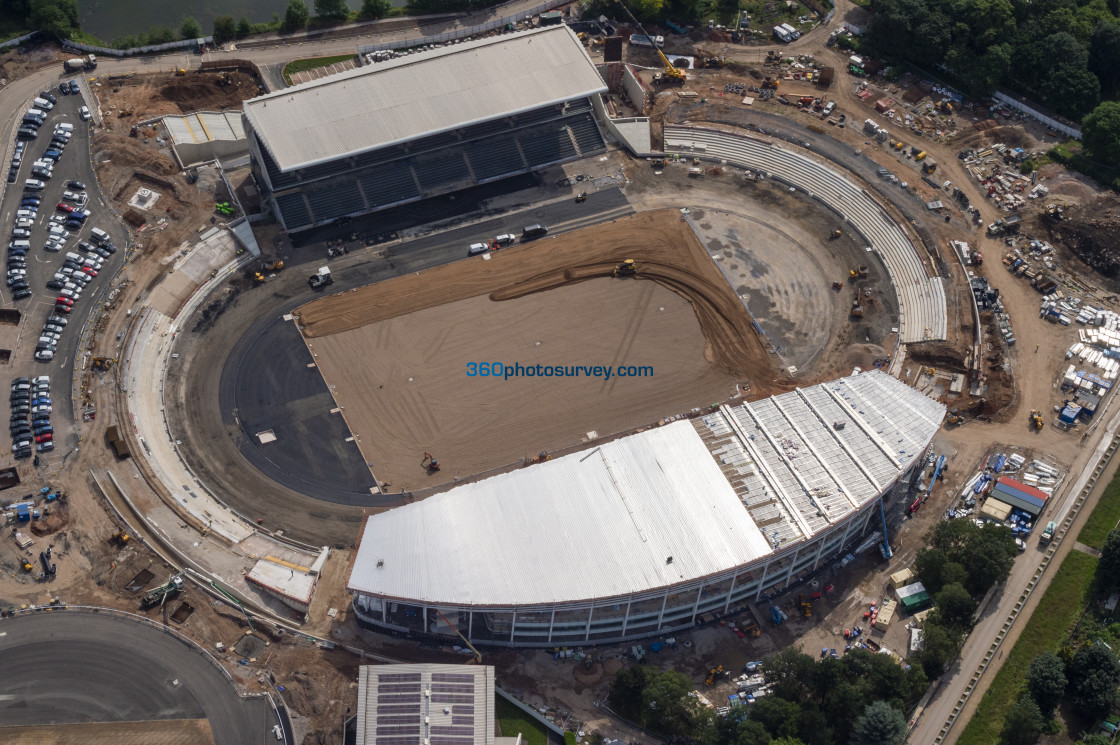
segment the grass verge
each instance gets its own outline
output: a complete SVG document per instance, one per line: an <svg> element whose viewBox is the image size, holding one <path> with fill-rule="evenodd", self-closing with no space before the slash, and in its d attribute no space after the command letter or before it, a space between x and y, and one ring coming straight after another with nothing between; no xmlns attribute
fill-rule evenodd
<svg viewBox="0 0 1120 745"><path fill-rule="evenodd" d="M1080 543L1099 549L1104 543L1108 535L1120 522L1120 473L1106 486L1099 501L1080 532L1077 539Z"/></svg>
<svg viewBox="0 0 1120 745"><path fill-rule="evenodd" d="M496 714L503 737L516 737L519 732L525 745L547 745L547 733L544 727L537 721L500 695L495 695Z"/></svg>
<svg viewBox="0 0 1120 745"><path fill-rule="evenodd" d="M355 55L349 54L326 57L308 58L294 60L286 65L281 72L287 84L292 84L289 75L304 71L328 66L337 63L353 59Z"/></svg>
<svg viewBox="0 0 1120 745"><path fill-rule="evenodd" d="M1007 711L1014 705L1025 684L1027 667L1036 656L1047 651L1057 651L1083 611L1093 581L1097 559L1074 549L1067 556L1058 569L1037 607L1027 621L1018 640L1008 653L1002 666L958 740L958 745L988 745L998 741ZM1099 506L1090 518L1090 522L1096 516Z"/></svg>

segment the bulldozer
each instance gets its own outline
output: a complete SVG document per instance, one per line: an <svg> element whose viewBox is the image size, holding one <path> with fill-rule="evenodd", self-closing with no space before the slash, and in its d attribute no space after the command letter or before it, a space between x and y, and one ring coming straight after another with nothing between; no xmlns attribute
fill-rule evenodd
<svg viewBox="0 0 1120 745"><path fill-rule="evenodd" d="M613 271L612 276L617 278L637 275L637 266L634 260L628 259L617 265Z"/></svg>
<svg viewBox="0 0 1120 745"><path fill-rule="evenodd" d="M175 69L175 75L178 76L184 76L187 74L187 70L185 68L179 67Z"/></svg>
<svg viewBox="0 0 1120 745"><path fill-rule="evenodd" d="M111 369L117 361L117 358L111 358L96 356L91 359L91 369L96 372L105 372Z"/></svg>
<svg viewBox="0 0 1120 745"><path fill-rule="evenodd" d="M714 685L717 678L723 676L725 672L723 665L717 665L717 666L709 668L709 675L704 684L709 686Z"/></svg>
<svg viewBox="0 0 1120 745"><path fill-rule="evenodd" d="M1044 425L1043 419L1040 411L1036 409L1032 409L1029 418L1029 422L1032 429L1037 430L1043 429Z"/></svg>
<svg viewBox="0 0 1120 745"><path fill-rule="evenodd" d="M860 266L855 268L850 269L849 273L851 278L856 279L862 279L867 277L868 271L868 266Z"/></svg>
<svg viewBox="0 0 1120 745"><path fill-rule="evenodd" d="M283 260L279 260L268 263L263 267L263 271L276 272L282 271L285 267Z"/></svg>
<svg viewBox="0 0 1120 745"><path fill-rule="evenodd" d="M808 618L812 617L812 605L810 601L805 599L803 595L799 594L798 599L799 608L803 617Z"/></svg>
<svg viewBox="0 0 1120 745"><path fill-rule="evenodd" d="M842 231L838 229L832 231L829 237L830 240L836 240L842 236Z"/></svg>
<svg viewBox="0 0 1120 745"><path fill-rule="evenodd" d="M131 540L131 535L124 531L119 531L110 536L110 542L113 544L123 548L129 544Z"/></svg>

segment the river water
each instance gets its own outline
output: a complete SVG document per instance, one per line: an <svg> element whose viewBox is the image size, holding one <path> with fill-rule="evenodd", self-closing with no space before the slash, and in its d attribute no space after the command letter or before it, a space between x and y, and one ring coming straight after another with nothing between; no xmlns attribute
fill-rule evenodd
<svg viewBox="0 0 1120 745"><path fill-rule="evenodd" d="M245 15L253 22L270 22L274 13L282 17L288 0L233 0L229 3L212 0L179 0L173 3L162 0L79 0L80 25L83 30L107 42L119 38L143 32L156 25L166 26L178 32L183 16L191 16L201 23L205 35L211 35L214 17L218 15L232 15L235 19ZM360 7L361 0L346 0L353 11ZM403 0L394 0L393 6L404 5ZM310 9L314 9L313 0L305 0Z"/></svg>

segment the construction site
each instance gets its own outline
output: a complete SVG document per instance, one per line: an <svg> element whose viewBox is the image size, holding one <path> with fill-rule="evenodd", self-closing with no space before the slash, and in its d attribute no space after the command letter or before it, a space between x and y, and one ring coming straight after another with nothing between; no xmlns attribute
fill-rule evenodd
<svg viewBox="0 0 1120 745"><path fill-rule="evenodd" d="M947 517L979 517L986 501L961 497L1004 451L1072 475L1089 468L1086 439L1105 429L1118 335L1117 199L1053 163L1029 175L1019 168L1058 139L1046 126L996 102L967 102L914 75L877 77L875 64L835 48L833 28L817 27L798 48L764 48L768 35L733 44L727 29L667 32L664 49L618 43L619 67L607 67L614 44L592 30L578 35L601 74L546 116L543 94L507 119L508 139L475 149L414 127L415 152L332 150L315 166L297 143L280 150L276 122L253 122L260 153L195 165L184 162L163 116L233 111L260 95L282 48L245 49L227 70L186 54L168 55L153 73L134 60L109 61L87 79L96 116L91 153L99 189L130 232L129 258L101 300L72 364L78 448L41 469L23 468L10 502L30 505L0 549L0 610L71 604L121 609L186 635L213 654L241 694L271 694L294 715L290 742L333 743L356 701L358 650L385 660L465 661L459 637L478 644L505 689L565 728L612 737L641 737L597 706L618 669L640 663L684 671L713 709L756 687L750 666L789 645L829 658L861 645L905 659L920 612L905 608L892 576L911 563L931 525ZM945 426L901 431L914 467L875 475L863 491L824 485L829 468L856 482L873 460L825 450L876 424L830 402L854 371L885 371L945 413ZM110 731L139 733L152 742L223 742L211 713L182 704L178 732L137 710ZM474 213L453 211L428 229L416 217L478 174L527 173L523 192L491 190ZM39 50L0 57L5 79L54 77L65 52ZM629 147L588 102L600 95L607 117L650 117L647 149ZM637 377L505 375L517 367L650 369ZM693 492L709 496L721 524L694 524ZM494 237L547 222L548 236L511 245ZM251 214L255 252L225 228ZM16 733L14 742L62 741L60 729ZM583 559L615 552L619 568L606 575ZM738 552L721 553L724 530L742 530ZM427 555L457 559L416 579ZM617 37L662 33L623 21ZM555 545L555 526L572 526L581 536ZM112 738L88 727L70 735L105 743ZM722 493L754 480L757 498ZM314 554L328 545L331 557L312 574ZM1062 479L1044 510L1060 510ZM274 736L254 722L250 742ZM926 452L947 454L934 473ZM224 581L200 580L191 562ZM286 585L289 570L312 589ZM819 477L804 494L797 477Z"/></svg>

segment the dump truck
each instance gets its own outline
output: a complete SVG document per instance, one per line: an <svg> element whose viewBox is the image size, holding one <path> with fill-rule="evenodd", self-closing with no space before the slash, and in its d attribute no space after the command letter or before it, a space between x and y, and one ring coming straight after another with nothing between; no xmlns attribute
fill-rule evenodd
<svg viewBox="0 0 1120 745"><path fill-rule="evenodd" d="M1050 542L1056 530L1056 523L1051 520L1041 534L1039 540L1040 544L1046 544Z"/></svg>
<svg viewBox="0 0 1120 745"><path fill-rule="evenodd" d="M321 266L315 274L309 277L309 284L312 289L316 289L321 288L333 283L333 278L328 266Z"/></svg>
<svg viewBox="0 0 1120 745"><path fill-rule="evenodd" d="M64 68L66 72L73 72L81 70L91 70L97 67L97 60L95 54L88 54L83 57L67 59L64 63Z"/></svg>

